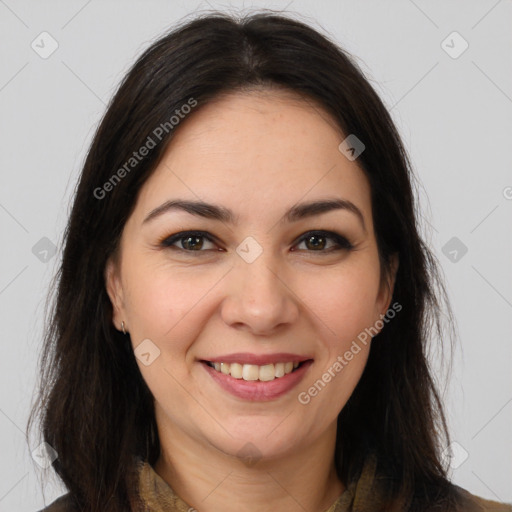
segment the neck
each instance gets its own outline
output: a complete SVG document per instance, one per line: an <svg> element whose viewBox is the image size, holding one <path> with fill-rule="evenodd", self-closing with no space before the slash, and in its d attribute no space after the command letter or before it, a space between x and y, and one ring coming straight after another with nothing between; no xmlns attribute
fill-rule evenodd
<svg viewBox="0 0 512 512"><path fill-rule="evenodd" d="M248 512L265 511L270 509L294 512L314 511L325 512L346 489L337 476L334 464L334 450L336 435L336 422L323 436L311 444L275 458L248 461L226 454L209 444L201 444L174 425L159 426L161 453L154 469L170 486L181 499L202 512L212 512L220 510L227 512L238 512L242 509Z"/></svg>

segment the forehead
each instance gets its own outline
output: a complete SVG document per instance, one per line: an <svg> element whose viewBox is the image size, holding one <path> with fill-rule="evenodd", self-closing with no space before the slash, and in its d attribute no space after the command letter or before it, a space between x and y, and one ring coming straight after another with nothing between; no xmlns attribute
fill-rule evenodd
<svg viewBox="0 0 512 512"><path fill-rule="evenodd" d="M369 214L370 192L367 178L355 161L349 161L337 148L345 137L333 118L319 104L287 91L253 91L235 93L220 97L195 111L181 122L158 167L143 187L139 199L148 208L174 197L206 200L232 207L242 215L273 210L279 205L291 205L303 199L309 200L336 195L352 201Z"/></svg>
<svg viewBox="0 0 512 512"><path fill-rule="evenodd" d="M276 166L282 162L280 156L288 160L294 155L298 162L304 155L337 148L342 136L342 132L335 121L319 104L308 98L302 97L291 91L279 90L257 90L225 94L205 105L188 117L177 131L168 151L175 154L193 146L217 156L226 153L233 155L241 154L247 160L253 162L269 156L276 159ZM212 148L212 144L221 142L222 146Z"/></svg>

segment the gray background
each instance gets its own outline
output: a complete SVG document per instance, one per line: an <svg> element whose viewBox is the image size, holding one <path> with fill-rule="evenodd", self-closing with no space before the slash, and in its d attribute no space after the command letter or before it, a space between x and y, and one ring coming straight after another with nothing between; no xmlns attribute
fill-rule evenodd
<svg viewBox="0 0 512 512"><path fill-rule="evenodd" d="M309 0L225 3L190 1L29 1L0 0L0 130L0 221L2 240L0 267L0 303L2 334L2 351L0 379L0 510L34 511L44 505L37 468L25 443L24 430L34 388L38 353L40 349L46 291L59 256L52 256L52 246L59 248L74 186L94 129L121 77L141 51L182 17L199 9L239 7L287 8L331 36L356 57L390 110L401 132L423 186L420 190L426 237L442 265L458 326L459 336L450 383L439 373L453 439L452 479L477 495L512 502L512 363L512 234L512 158L510 149L512 137L512 4L511 0L467 1L327 1ZM64 491L55 480L44 487L47 503ZM40 52L50 50L51 41L40 32L49 32L59 48L45 60L31 46L33 41Z"/></svg>

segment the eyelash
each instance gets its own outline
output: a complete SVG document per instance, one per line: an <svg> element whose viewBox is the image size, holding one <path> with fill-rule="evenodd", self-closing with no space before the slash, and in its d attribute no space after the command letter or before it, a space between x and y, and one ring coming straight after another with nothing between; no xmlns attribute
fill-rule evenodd
<svg viewBox="0 0 512 512"><path fill-rule="evenodd" d="M337 244L337 247L326 249L316 250L306 250L307 252L316 253L329 253L335 251L343 250L350 251L354 249L353 244L345 237L335 232L319 230L313 230L305 233L300 237L295 245L297 245L307 240L309 237L316 236L332 240ZM189 237L199 237L204 238L212 243L216 243L214 238L209 233L202 231L183 231L167 237L160 242L160 246L164 248L173 249L188 253L200 253L208 251L206 250L190 250L174 246L173 244Z"/></svg>

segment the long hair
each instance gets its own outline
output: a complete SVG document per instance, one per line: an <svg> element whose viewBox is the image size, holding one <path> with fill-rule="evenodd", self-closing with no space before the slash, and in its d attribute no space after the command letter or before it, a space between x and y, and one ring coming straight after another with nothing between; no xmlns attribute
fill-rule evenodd
<svg viewBox="0 0 512 512"><path fill-rule="evenodd" d="M440 344L441 295L436 261L420 236L411 165L388 111L353 59L328 38L302 22L267 11L240 17L219 13L202 14L183 23L150 46L128 72L111 101L93 139L81 173L65 235L62 259L56 280L55 298L42 352L39 394L27 427L38 417L43 438L58 454L52 465L79 507L90 512L126 510L129 500L129 476L135 456L154 464L160 453L152 396L138 368L128 337L115 330L112 321L112 306L106 292L104 274L107 259L115 254L124 226L136 202L138 192L158 164L175 131L181 129L175 120L184 112L196 110L222 94L256 88L283 87L319 104L338 124L344 134L354 134L367 147L357 161L370 183L374 224L383 274L390 272L391 255L399 254L399 266L392 300L403 306L399 314L381 331L372 344L366 368L349 401L339 415L334 464L344 484L357 478L368 455L376 455L378 472L388 483L390 499L405 495L417 510L426 510L438 500L449 499L451 491L439 451L443 442L449 440L441 403L429 366L426 350L432 334ZM151 147L144 156L133 156L142 146Z"/></svg>

